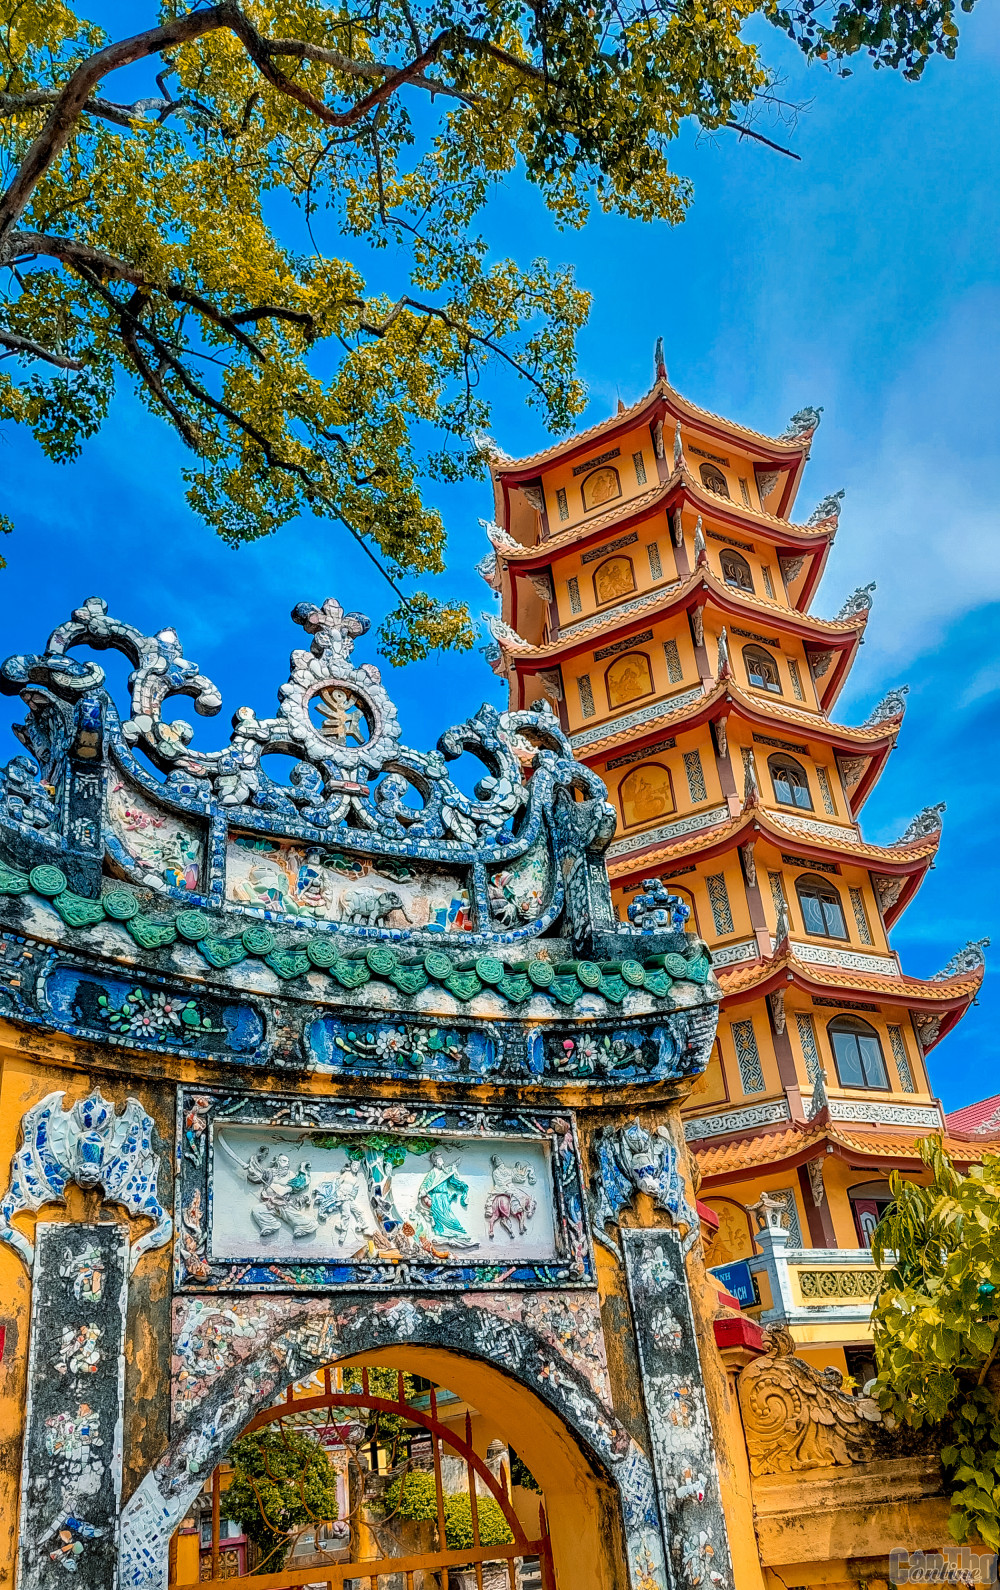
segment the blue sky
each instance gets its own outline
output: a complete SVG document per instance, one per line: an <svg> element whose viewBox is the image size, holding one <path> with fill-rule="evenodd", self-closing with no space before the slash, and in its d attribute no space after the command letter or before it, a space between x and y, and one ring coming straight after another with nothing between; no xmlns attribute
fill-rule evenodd
<svg viewBox="0 0 1000 1590"><path fill-rule="evenodd" d="M806 402L826 408L799 504L806 511L828 491L847 487L840 532L814 611L829 616L858 583L879 582L867 639L836 714L858 722L889 686L912 686L901 741L862 818L868 838L890 842L919 807L944 798L949 804L939 862L893 935L907 971L931 976L966 939L994 933L1000 956L1000 866L995 843L1000 553L996 510L1000 422L1000 141L996 138L1000 22L985 4L964 25L958 60L933 63L918 86L860 65L848 81L809 68L774 30L762 30L768 58L786 74L785 97L811 103L790 138L800 164L723 134L713 141L684 135L672 163L696 181L691 218L675 230L596 216L583 232L556 232L535 194L514 182L493 201L487 223L497 253L574 263L595 304L579 348L592 403L581 423L592 423L649 387L655 336L663 335L671 380L694 401L773 434ZM0 428L0 508L17 521L0 578L1 652L41 649L48 632L88 595L103 594L117 615L149 630L174 623L190 655L221 688L226 706L217 721L198 720L198 744L219 745L238 704L269 714L300 633L287 617L294 603L333 595L379 619L393 603L364 560L335 530L306 521L239 552L219 544L186 509L180 477L183 448L125 397L76 465L49 465L26 434ZM501 704L499 684L476 654L388 671L408 744L423 747L485 699ZM989 973L981 1003L932 1056L932 1077L948 1108L998 1091L1000 981ZM487 548L477 521L492 511L487 487L475 484L434 489L450 531L449 573L437 584L482 610L490 595L471 567ZM493 433L510 453L528 453L548 440L515 384L496 376ZM0 755L17 748L7 731L20 705L0 700Z"/></svg>

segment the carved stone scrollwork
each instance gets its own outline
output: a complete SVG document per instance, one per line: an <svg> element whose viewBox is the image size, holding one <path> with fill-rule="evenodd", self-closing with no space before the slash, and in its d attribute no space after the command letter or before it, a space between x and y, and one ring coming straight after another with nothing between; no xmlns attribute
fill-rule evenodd
<svg viewBox="0 0 1000 1590"><path fill-rule="evenodd" d="M540 601L547 605L553 600L553 587L550 573L546 570L529 571L528 579Z"/></svg>
<svg viewBox="0 0 1000 1590"><path fill-rule="evenodd" d="M755 475L759 496L762 504L765 504L767 499L775 489L778 481L780 472L776 470L762 470L755 471Z"/></svg>
<svg viewBox="0 0 1000 1590"><path fill-rule="evenodd" d="M490 552L475 564L476 571L494 591L499 590L501 582L499 562L495 552Z"/></svg>
<svg viewBox="0 0 1000 1590"><path fill-rule="evenodd" d="M744 1368L737 1385L752 1474L758 1476L849 1466L875 1459L889 1443L878 1406L872 1398L851 1396L842 1391L842 1375L831 1367L822 1372L794 1356L794 1342L786 1331L771 1331L771 1351Z"/></svg>
<svg viewBox="0 0 1000 1590"><path fill-rule="evenodd" d="M544 511L545 505L543 492L541 487L536 485L526 485L522 484L520 490L531 508L540 514Z"/></svg>
<svg viewBox="0 0 1000 1590"><path fill-rule="evenodd" d="M825 1185L823 1173L823 1158L815 1158L807 1162L806 1168L813 1200L817 1208L821 1207L825 1200Z"/></svg>
<svg viewBox="0 0 1000 1590"><path fill-rule="evenodd" d="M914 1019L921 1045L925 1051L934 1045L938 1040L943 1023L943 1017L925 1013L915 1015Z"/></svg>
<svg viewBox="0 0 1000 1590"><path fill-rule="evenodd" d="M728 756L728 745L727 722L726 717L721 717L712 721L712 729L718 754L723 757Z"/></svg>
<svg viewBox="0 0 1000 1590"><path fill-rule="evenodd" d="M804 555L785 556L779 554L779 564L784 583L789 586L798 579L802 571L805 561Z"/></svg>
<svg viewBox="0 0 1000 1590"><path fill-rule="evenodd" d="M480 519L479 523L486 533L495 550L500 552L511 549L522 550L520 544L505 528L493 521Z"/></svg>
<svg viewBox="0 0 1000 1590"><path fill-rule="evenodd" d="M776 1033L780 1035L784 1033L786 1025L785 1002L785 989L777 989L767 996L772 1019Z"/></svg>
<svg viewBox="0 0 1000 1590"><path fill-rule="evenodd" d="M837 757L837 764L845 787L850 788L858 783L868 763L868 757Z"/></svg>
<svg viewBox="0 0 1000 1590"><path fill-rule="evenodd" d="M747 883L751 887L756 886L756 873L755 848L753 842L749 842L740 846L739 850Z"/></svg>
<svg viewBox="0 0 1000 1590"><path fill-rule="evenodd" d="M815 652L808 652L807 656L814 678L818 680L828 672L833 656L832 650Z"/></svg>
<svg viewBox="0 0 1000 1590"><path fill-rule="evenodd" d="M663 420L658 420L655 426L653 434L655 451L657 459L663 459L664 455L663 426Z"/></svg>
<svg viewBox="0 0 1000 1590"><path fill-rule="evenodd" d="M704 642L704 607L695 607L690 614L690 619L692 632L696 646L702 646Z"/></svg>
<svg viewBox="0 0 1000 1590"><path fill-rule="evenodd" d="M539 670L537 677L541 685L545 697L554 702L561 702L564 698L562 678L560 668Z"/></svg>
<svg viewBox="0 0 1000 1590"><path fill-rule="evenodd" d="M905 876L896 877L872 874L872 881L880 908L883 913L895 905L901 894L906 881Z"/></svg>
<svg viewBox="0 0 1000 1590"><path fill-rule="evenodd" d="M679 547L683 545L683 526L682 517L680 509L676 509L673 514L671 520L671 530L672 540L675 547Z"/></svg>

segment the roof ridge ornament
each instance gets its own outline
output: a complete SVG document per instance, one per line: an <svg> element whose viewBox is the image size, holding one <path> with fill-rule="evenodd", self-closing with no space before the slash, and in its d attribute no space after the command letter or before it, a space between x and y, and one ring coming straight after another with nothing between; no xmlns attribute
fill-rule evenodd
<svg viewBox="0 0 1000 1590"><path fill-rule="evenodd" d="M816 407L806 407L798 411L791 417L785 429L776 440L783 441L793 441L810 438L820 424L824 410L822 406Z"/></svg>
<svg viewBox="0 0 1000 1590"><path fill-rule="evenodd" d="M891 690L882 698L862 725L863 728L873 727L896 718L902 718L906 708L906 698L909 693L910 687L904 684Z"/></svg>
<svg viewBox="0 0 1000 1590"><path fill-rule="evenodd" d="M867 615L870 611L873 604L872 597L877 587L876 581L872 581L868 585L856 588L846 599L835 616L838 621L861 615Z"/></svg>
<svg viewBox="0 0 1000 1590"><path fill-rule="evenodd" d="M668 380L667 368L665 362L663 338L659 335L656 340L655 349L655 378L656 382Z"/></svg>
<svg viewBox="0 0 1000 1590"><path fill-rule="evenodd" d="M941 831L943 824L942 820L947 804L942 801L933 805L925 806L913 817L903 833L899 837L896 844L908 843Z"/></svg>
<svg viewBox="0 0 1000 1590"><path fill-rule="evenodd" d="M931 981L943 981L955 976L975 972L985 968L985 951L990 945L990 938L986 936L978 940L968 942L953 956L946 966L932 976Z"/></svg>
<svg viewBox="0 0 1000 1590"><path fill-rule="evenodd" d="M826 496L817 504L806 522L806 527L813 527L831 521L838 522L846 492L843 488L838 491Z"/></svg>

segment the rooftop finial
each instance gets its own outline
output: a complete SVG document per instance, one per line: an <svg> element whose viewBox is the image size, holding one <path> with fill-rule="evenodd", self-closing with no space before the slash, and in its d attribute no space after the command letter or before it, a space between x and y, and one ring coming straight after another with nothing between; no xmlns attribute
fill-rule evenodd
<svg viewBox="0 0 1000 1590"><path fill-rule="evenodd" d="M665 363L663 341L662 336L657 337L655 349L655 372L657 381L663 380L667 380L667 371Z"/></svg>

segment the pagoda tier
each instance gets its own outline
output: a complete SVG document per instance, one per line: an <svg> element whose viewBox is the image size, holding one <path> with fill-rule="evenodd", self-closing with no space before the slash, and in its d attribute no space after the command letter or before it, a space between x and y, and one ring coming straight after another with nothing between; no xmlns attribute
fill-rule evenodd
<svg viewBox="0 0 1000 1590"><path fill-rule="evenodd" d="M702 1196L720 1218L719 1258L753 1255L747 1209L765 1192L782 1203L799 1241L851 1248L868 1240L852 1172L883 1179L895 1162L915 1163L917 1138L943 1125L924 1059L973 1002L983 974L982 946L968 946L934 979L906 976L887 933L914 896L940 845L942 805L925 807L893 845L870 845L859 832L856 816L884 768L902 725L906 688L890 692L857 728L829 720L869 621L872 586L853 593L833 619L807 611L837 528L841 494L825 499L802 526L788 521L819 415L803 410L781 438L769 438L708 413L676 394L661 372L652 392L602 425L526 459L491 458L498 523L486 527L493 548L479 568L502 604L491 623L493 669L508 681L512 705L521 709L544 697L556 707L576 755L604 780L618 823L607 853L613 900L621 921L640 915L650 879L688 907L688 930L708 943L724 995L713 1059L689 1098L684 1127L703 1168Z"/></svg>
<svg viewBox="0 0 1000 1590"><path fill-rule="evenodd" d="M852 603L845 615L829 621L792 611L771 598L759 596L728 583L710 566L706 551L701 551L696 569L681 580L669 581L641 595L615 604L591 617L548 629L549 639L539 645L508 635L501 641L510 663L516 663L519 679L524 685L544 671L559 667L568 679L579 673L578 665L610 634L625 636L651 624L669 630L678 615L687 614L692 624L717 635L725 625L734 638L750 636L765 641L769 626L780 622L783 636L799 643L808 667L819 711L830 710L860 646L870 609L866 593ZM517 632L521 597L526 589L536 598L545 588L545 575L534 573L526 587L518 578L512 583L510 630Z"/></svg>

